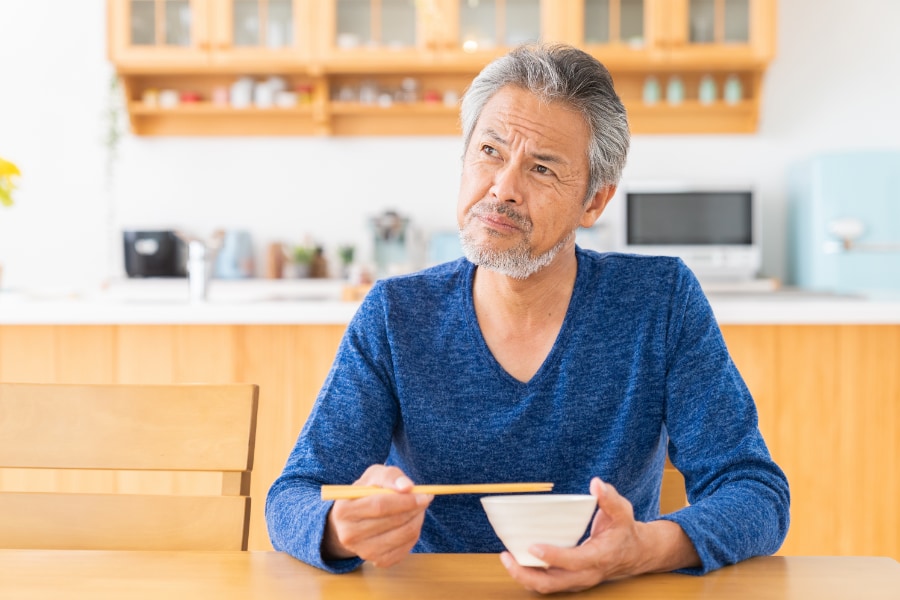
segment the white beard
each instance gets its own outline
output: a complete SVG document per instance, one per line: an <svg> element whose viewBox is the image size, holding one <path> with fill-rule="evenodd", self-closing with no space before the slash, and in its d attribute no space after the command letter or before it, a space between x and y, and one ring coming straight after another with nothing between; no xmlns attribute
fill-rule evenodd
<svg viewBox="0 0 900 600"><path fill-rule="evenodd" d="M524 220L516 212L500 209L498 212L516 220L519 224L524 226L525 236L521 243L512 248L505 250L495 250L485 245L479 245L471 235L467 233L465 227L459 230L460 242L465 256L472 263L515 279L525 279L549 265L575 234L574 230L550 249L542 254L535 256L531 253L530 240L531 223ZM469 215L475 215L480 214L473 209Z"/></svg>

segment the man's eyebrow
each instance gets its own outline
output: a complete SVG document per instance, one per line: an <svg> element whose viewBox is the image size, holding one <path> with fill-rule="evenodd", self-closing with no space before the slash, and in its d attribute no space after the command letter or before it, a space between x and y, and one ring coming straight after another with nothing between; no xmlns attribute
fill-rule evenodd
<svg viewBox="0 0 900 600"><path fill-rule="evenodd" d="M494 129L489 127L490 128L486 128L484 132L486 136L501 144L506 145L507 141Z"/></svg>
<svg viewBox="0 0 900 600"><path fill-rule="evenodd" d="M541 153L540 152L531 154L531 157L539 161L556 164L565 164L568 162L556 154ZM499 144L503 145L507 145L507 141L497 131L492 128L486 128L483 133Z"/></svg>
<svg viewBox="0 0 900 600"><path fill-rule="evenodd" d="M541 162L551 163L556 164L565 164L566 162L564 159L554 154L549 154L535 153L530 155L535 159Z"/></svg>

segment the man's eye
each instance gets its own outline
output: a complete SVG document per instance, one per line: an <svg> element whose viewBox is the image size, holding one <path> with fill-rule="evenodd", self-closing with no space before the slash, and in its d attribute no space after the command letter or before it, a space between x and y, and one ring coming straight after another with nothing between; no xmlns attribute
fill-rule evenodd
<svg viewBox="0 0 900 600"><path fill-rule="evenodd" d="M548 174L550 173L550 169L543 165L535 165L534 170L540 174Z"/></svg>
<svg viewBox="0 0 900 600"><path fill-rule="evenodd" d="M490 156L496 156L498 151L494 148L488 145L483 145L482 148L482 152Z"/></svg>

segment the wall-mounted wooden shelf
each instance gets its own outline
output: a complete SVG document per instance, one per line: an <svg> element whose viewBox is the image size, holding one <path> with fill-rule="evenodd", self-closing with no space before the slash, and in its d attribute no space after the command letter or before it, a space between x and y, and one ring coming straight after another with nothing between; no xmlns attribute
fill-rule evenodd
<svg viewBox="0 0 900 600"><path fill-rule="evenodd" d="M497 22L497 40L470 52L464 51L463 11L475 10L463 0L432 0L425 9L415 3L413 45L399 46L375 38L382 33L381 1L344 3L339 0L291 0L291 17L275 24L292 29L287 44L272 48L262 30L256 47L239 38L254 19L235 26L244 16L230 0L190 0L177 6L190 13L190 31L168 32L165 16L172 7L163 0L108 0L110 57L124 83L132 130L139 135L458 135L458 99L483 66L508 50L503 37L505 12L506 0L495 0L496 14L484 22ZM622 0L609 0L609 37L602 44L586 43L586 39L600 39L584 0L535 0L540 6L537 26L544 40L565 42L583 48L603 62L614 76L616 88L628 110L633 133L749 133L756 132L764 71L775 54L775 0L749 0L744 16L746 39L737 43L727 38L724 0L709 3L717 15L711 37L702 43L691 40L695 6L685 0L642 0L641 37L625 39ZM259 81L277 75L292 89L300 85L312 87L311 100L292 108L232 108L211 102L215 92L229 88L238 78L249 76ZM364 85L377 85L380 94L394 95L406 77L417 80L416 102L391 102L389 107L357 101ZM203 101L162 109L144 101L148 90L196 93ZM372 19L371 31L353 34L361 43L348 45L337 31L349 27L346 11L359 11L354 18ZM712 104L699 104L697 90L699 79L707 74L716 78L719 96ZM684 79L684 101L676 106L665 102L665 81L674 76ZM735 75L743 82L740 100L727 105L721 98L723 81ZM663 99L652 105L644 104L642 90L648 77L659 78ZM141 28L154 31L154 40L131 41ZM261 16L267 14L269 0L257 0ZM177 44L168 43L169 33L184 38ZM424 101L426 91L441 102ZM153 27L148 16L154 10Z"/></svg>
<svg viewBox="0 0 900 600"><path fill-rule="evenodd" d="M679 134L754 133L757 128L758 111L755 102L747 100L732 104L719 101L709 104L702 104L696 100L685 101L677 105L670 105L664 102L650 106L637 102L626 104L632 134Z"/></svg>

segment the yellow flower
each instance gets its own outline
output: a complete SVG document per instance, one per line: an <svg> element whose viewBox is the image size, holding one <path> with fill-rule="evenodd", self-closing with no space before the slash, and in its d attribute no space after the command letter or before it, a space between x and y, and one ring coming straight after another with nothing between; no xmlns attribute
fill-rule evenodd
<svg viewBox="0 0 900 600"><path fill-rule="evenodd" d="M20 172L16 165L0 157L0 205L11 206L13 203L12 193L15 188L15 178L20 176Z"/></svg>

